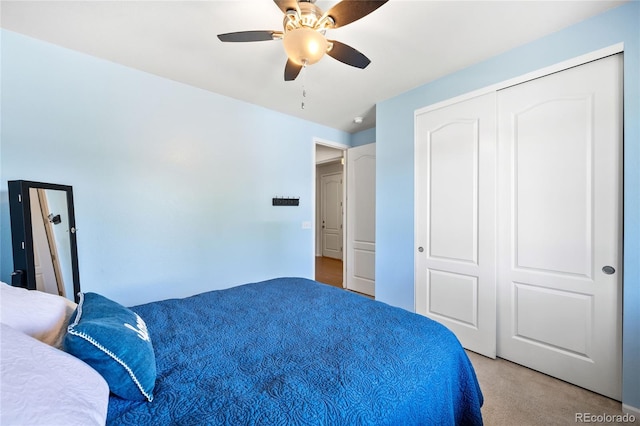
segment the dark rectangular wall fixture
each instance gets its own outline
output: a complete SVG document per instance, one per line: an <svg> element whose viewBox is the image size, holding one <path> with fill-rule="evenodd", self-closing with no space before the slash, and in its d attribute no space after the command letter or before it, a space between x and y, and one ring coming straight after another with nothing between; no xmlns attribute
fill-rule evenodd
<svg viewBox="0 0 640 426"><path fill-rule="evenodd" d="M299 198L273 198L272 201L272 205L275 206L299 206Z"/></svg>

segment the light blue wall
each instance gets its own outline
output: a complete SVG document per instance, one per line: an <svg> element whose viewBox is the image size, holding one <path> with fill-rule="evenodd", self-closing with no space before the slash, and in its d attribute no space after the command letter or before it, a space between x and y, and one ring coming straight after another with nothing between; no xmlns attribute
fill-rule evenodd
<svg viewBox="0 0 640 426"><path fill-rule="evenodd" d="M414 155L413 122L416 109L524 74L571 58L619 43L624 41L624 109L625 158L624 165L624 269L623 402L632 407L640 408L640 3L632 2L583 22L378 104L376 135L377 148L376 257L376 299L414 311L414 202Z"/></svg>
<svg viewBox="0 0 640 426"><path fill-rule="evenodd" d="M351 135L351 146L355 147L372 143L375 143L376 139L376 131L375 126L374 128L366 129L358 132Z"/></svg>
<svg viewBox="0 0 640 426"><path fill-rule="evenodd" d="M6 180L23 179L73 185L75 202L82 290L100 292L126 305L191 294L279 276L312 277L314 254L312 229L302 229L302 221L313 221L312 201L313 137L349 145L350 134L185 85L9 32L1 31L1 105L0 248L2 281L9 281L12 264ZM300 207L271 207L271 198L275 196L300 196Z"/></svg>

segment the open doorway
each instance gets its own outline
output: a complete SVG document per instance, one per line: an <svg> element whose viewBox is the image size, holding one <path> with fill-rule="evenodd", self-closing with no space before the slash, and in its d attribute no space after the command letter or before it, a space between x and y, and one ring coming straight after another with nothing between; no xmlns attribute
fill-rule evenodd
<svg viewBox="0 0 640 426"><path fill-rule="evenodd" d="M315 141L313 169L314 176L315 228L315 280L375 298L375 142L352 148L344 145Z"/></svg>
<svg viewBox="0 0 640 426"><path fill-rule="evenodd" d="M316 142L314 167L315 173L316 212L315 247L315 280L341 288L345 288L344 236L345 225L345 178L344 155L347 147L324 142Z"/></svg>

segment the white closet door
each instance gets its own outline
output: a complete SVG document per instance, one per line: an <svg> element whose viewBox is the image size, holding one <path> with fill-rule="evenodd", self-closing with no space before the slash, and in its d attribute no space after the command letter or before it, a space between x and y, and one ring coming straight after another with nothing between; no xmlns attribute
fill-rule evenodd
<svg viewBox="0 0 640 426"><path fill-rule="evenodd" d="M622 56L616 55L512 87L498 92L499 148L498 177L499 183L499 310L498 355L618 400L621 396L621 185Z"/></svg>
<svg viewBox="0 0 640 426"><path fill-rule="evenodd" d="M491 93L442 108L416 115L416 213L415 217L416 241L415 263L416 267L416 311L444 324L454 332L465 348L495 358L496 352L495 219L496 184L495 180L496 154L495 113L495 93Z"/></svg>
<svg viewBox="0 0 640 426"><path fill-rule="evenodd" d="M346 287L351 290L372 296L375 296L375 168L376 164L375 155L375 143L361 146L347 150L347 220Z"/></svg>

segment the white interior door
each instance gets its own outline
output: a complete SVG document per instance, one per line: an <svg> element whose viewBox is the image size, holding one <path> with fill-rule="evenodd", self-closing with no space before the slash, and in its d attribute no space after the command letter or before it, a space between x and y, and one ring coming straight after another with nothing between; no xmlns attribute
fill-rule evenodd
<svg viewBox="0 0 640 426"><path fill-rule="evenodd" d="M495 166L496 147L495 128L495 93L485 95L448 106L416 115L416 216L416 251L415 255L416 275L416 311L444 324L454 332L464 347L493 358L496 356L496 291L495 268L495 201L496 197Z"/></svg>
<svg viewBox="0 0 640 426"><path fill-rule="evenodd" d="M343 223L342 190L343 184L342 173L335 173L321 176L321 229L322 251L322 256L338 259L342 259L343 247Z"/></svg>
<svg viewBox="0 0 640 426"><path fill-rule="evenodd" d="M368 144L358 147L352 148L347 151L347 231L346 274L346 287L351 290L372 296L375 294L375 155L375 144Z"/></svg>
<svg viewBox="0 0 640 426"><path fill-rule="evenodd" d="M498 355L618 400L621 396L621 185L622 56L616 55L506 89L498 92L499 149L499 308Z"/></svg>

